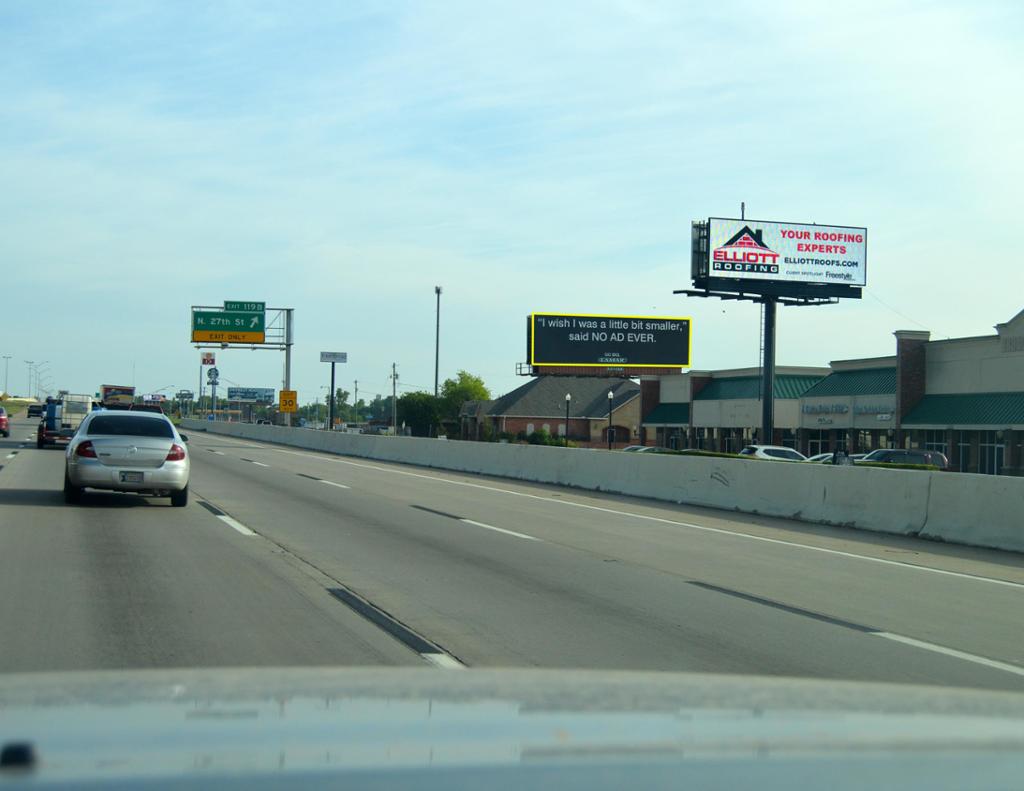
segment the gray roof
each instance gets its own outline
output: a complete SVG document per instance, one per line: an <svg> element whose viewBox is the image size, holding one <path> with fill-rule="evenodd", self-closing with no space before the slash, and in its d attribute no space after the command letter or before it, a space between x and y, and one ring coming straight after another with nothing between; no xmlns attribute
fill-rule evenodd
<svg viewBox="0 0 1024 791"><path fill-rule="evenodd" d="M491 416L540 417L564 417L566 405L565 397L567 393L572 396L569 409L570 418L599 418L608 416L608 393L610 389L614 394L612 409L616 409L640 395L640 386L630 380L605 377L575 377L550 375L535 377L522 386L497 399L486 412Z"/></svg>
<svg viewBox="0 0 1024 791"><path fill-rule="evenodd" d="M491 400L476 400L463 402L459 412L459 417L471 417L478 418L487 413L487 409L495 402Z"/></svg>

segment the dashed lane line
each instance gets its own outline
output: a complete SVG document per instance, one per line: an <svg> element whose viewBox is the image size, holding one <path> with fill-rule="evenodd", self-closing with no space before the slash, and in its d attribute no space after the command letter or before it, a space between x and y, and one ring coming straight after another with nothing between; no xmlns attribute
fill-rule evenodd
<svg viewBox="0 0 1024 791"><path fill-rule="evenodd" d="M236 520L214 505L206 501L200 501L199 504L221 521L229 526L241 534L247 536L256 536L258 534L240 522Z"/></svg>

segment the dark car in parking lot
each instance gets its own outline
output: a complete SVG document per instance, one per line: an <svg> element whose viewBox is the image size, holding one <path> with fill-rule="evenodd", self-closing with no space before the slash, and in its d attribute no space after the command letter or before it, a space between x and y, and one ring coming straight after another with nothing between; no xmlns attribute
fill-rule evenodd
<svg viewBox="0 0 1024 791"><path fill-rule="evenodd" d="M872 463L922 465L929 465L944 469L948 468L949 464L947 457L940 451L919 449L878 449L866 454L863 458L859 459L854 463Z"/></svg>

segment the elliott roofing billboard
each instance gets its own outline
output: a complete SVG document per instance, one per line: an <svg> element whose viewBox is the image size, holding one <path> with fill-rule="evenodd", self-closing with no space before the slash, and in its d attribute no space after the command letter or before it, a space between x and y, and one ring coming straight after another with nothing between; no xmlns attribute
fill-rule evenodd
<svg viewBox="0 0 1024 791"><path fill-rule="evenodd" d="M687 317L669 317L543 313L531 313L529 327L530 365L535 366L580 366L604 368L617 367L684 367L690 365L691 335L691 319Z"/></svg>
<svg viewBox="0 0 1024 791"><path fill-rule="evenodd" d="M709 218L709 277L805 283L831 283L853 286L866 286L866 228L717 218Z"/></svg>

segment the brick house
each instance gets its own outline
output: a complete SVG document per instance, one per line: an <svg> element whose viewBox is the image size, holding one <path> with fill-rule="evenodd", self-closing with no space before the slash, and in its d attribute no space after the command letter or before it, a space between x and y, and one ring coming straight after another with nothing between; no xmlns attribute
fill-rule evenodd
<svg viewBox="0 0 1024 791"><path fill-rule="evenodd" d="M611 403L611 430L613 448L638 443L640 427L640 386L631 380L592 376L536 376L518 388L491 402L466 402L460 412L463 439L481 439L485 432L482 426L486 422L489 432L496 436L502 434L527 435L544 430L556 437L566 437L580 445L607 446L609 426L609 403ZM565 420L568 394L568 426Z"/></svg>

